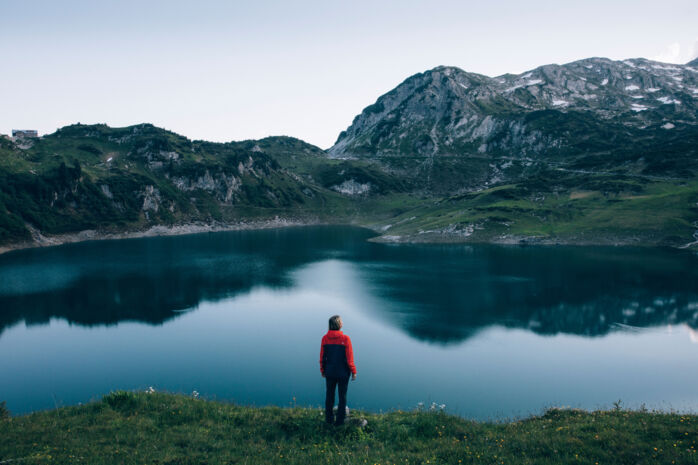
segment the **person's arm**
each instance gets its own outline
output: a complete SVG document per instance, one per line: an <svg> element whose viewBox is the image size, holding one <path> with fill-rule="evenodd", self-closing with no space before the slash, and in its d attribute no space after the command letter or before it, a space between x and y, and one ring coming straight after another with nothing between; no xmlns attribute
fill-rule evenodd
<svg viewBox="0 0 698 465"><path fill-rule="evenodd" d="M324 337L321 343L320 360L320 370L323 378L325 376L324 369L325 369L324 362Z"/></svg>
<svg viewBox="0 0 698 465"><path fill-rule="evenodd" d="M356 379L357 370L354 362L353 351L351 340L348 335L346 336L345 347L345 351L347 363L352 374L352 379Z"/></svg>

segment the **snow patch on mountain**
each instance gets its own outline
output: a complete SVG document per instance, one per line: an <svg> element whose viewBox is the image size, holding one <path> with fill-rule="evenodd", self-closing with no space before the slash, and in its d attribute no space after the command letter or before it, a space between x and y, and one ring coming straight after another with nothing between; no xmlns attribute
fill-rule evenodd
<svg viewBox="0 0 698 465"><path fill-rule="evenodd" d="M658 64L654 64L653 63L652 68L656 69L674 71L681 71L681 68L675 67L677 66L665 65Z"/></svg>
<svg viewBox="0 0 698 465"><path fill-rule="evenodd" d="M349 179L338 185L332 186L331 189L342 194L353 196L362 195L367 194L371 189L370 183L360 183L353 179Z"/></svg>
<svg viewBox="0 0 698 465"><path fill-rule="evenodd" d="M511 92L515 90L520 88L532 86L540 84L544 81L540 79L534 79L526 82L527 83L519 84L515 85L506 89L505 88L505 92Z"/></svg>

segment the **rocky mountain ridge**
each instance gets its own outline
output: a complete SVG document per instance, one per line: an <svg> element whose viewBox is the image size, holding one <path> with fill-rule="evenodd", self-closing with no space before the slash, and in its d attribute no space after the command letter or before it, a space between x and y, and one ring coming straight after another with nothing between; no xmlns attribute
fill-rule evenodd
<svg viewBox="0 0 698 465"><path fill-rule="evenodd" d="M329 152L334 156L359 156L378 153L411 153L426 156L448 152L457 140L481 143L471 145L480 153L489 151L486 142L500 119L527 112L553 109L559 111L589 111L603 121L623 116L627 118L626 125L644 128L649 124L662 122L694 124L698 122L698 69L688 65L672 65L641 59L614 61L603 58L591 58L562 65L545 65L519 75L507 74L493 78L464 71L455 67L441 66L409 78L365 109L339 137ZM422 126L427 122L432 124L424 139L411 147L398 144L387 144L392 133L386 132L386 127L393 127L399 132L398 139L404 139L406 134L398 130L408 125Z"/></svg>
<svg viewBox="0 0 698 465"><path fill-rule="evenodd" d="M644 59L615 61L604 58L591 58L562 65L545 65L518 75L507 74L493 78L451 67L441 66L410 77L366 108L339 137L328 153L333 157L377 160L393 171L409 176L428 189L440 189L430 179L444 180L444 171L468 174L455 183L445 182L446 191L461 190L470 191L539 173L542 166L558 165L571 169L589 169L590 157L611 154L593 163L599 170L625 166L626 171L675 176L678 169L692 171L695 160L686 162L686 153L695 154L695 144L698 140L698 66L665 64ZM673 166L658 167L653 153L677 152L682 160ZM663 155L661 164L667 165Z"/></svg>

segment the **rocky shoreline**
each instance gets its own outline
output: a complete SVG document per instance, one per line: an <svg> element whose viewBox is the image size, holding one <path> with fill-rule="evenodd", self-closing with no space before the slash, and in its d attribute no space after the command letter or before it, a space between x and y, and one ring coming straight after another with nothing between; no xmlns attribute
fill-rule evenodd
<svg viewBox="0 0 698 465"><path fill-rule="evenodd" d="M602 246L625 247L669 247L679 249L698 249L698 241L679 246L670 246L662 244L647 237L633 236L629 237L613 236L602 237L588 236L560 237L552 237L517 235L498 235L489 237L440 233L425 234L381 235L368 240L372 242L391 244L413 244L417 243L424 244L434 243L439 244L479 244L557 246Z"/></svg>
<svg viewBox="0 0 698 465"><path fill-rule="evenodd" d="M105 240L114 240L135 238L182 235L227 231L256 230L278 228L308 226L326 224L317 219L301 220L276 217L272 219L253 221L243 221L231 223L223 223L215 222L211 223L197 222L171 226L163 225L154 225L146 229L132 231L112 232L103 232L96 230L84 230L79 232L48 236L35 229L28 226L32 235L33 240L0 245L0 254L22 249L57 246L64 244L88 241Z"/></svg>
<svg viewBox="0 0 698 465"><path fill-rule="evenodd" d="M101 240L114 240L135 238L182 235L229 231L256 230L292 227L313 226L331 224L318 218L310 219L293 219L276 217L272 219L253 221L242 221L230 223L216 222L211 223L197 222L169 226L165 225L154 225L141 230L114 232L104 232L96 230L87 230L59 235L45 235L28 225L34 240L0 245L0 254L22 249L55 246L70 243ZM558 237L551 238L536 236L504 235L485 238L468 235L432 234L381 235L382 228L375 225L351 224L373 230L378 235L367 240L371 242L390 244L446 244L450 243L469 244L526 245L557 246L576 246L659 247L663 245L646 238L636 237ZM682 249L698 249L698 240L675 248Z"/></svg>

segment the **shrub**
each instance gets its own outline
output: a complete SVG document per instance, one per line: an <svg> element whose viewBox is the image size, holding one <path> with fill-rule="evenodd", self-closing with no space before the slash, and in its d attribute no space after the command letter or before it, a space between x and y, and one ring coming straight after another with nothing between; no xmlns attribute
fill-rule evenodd
<svg viewBox="0 0 698 465"><path fill-rule="evenodd" d="M7 409L6 405L6 401L2 401L1 403L0 401L0 420L5 420L10 418L11 414L9 410Z"/></svg>
<svg viewBox="0 0 698 465"><path fill-rule="evenodd" d="M123 412L135 409L138 404L138 400L135 393L126 391L116 391L104 396L102 400L113 409Z"/></svg>
<svg viewBox="0 0 698 465"><path fill-rule="evenodd" d="M101 155L102 151L96 147L92 145L88 144L83 144L76 147L80 150L96 155Z"/></svg>

